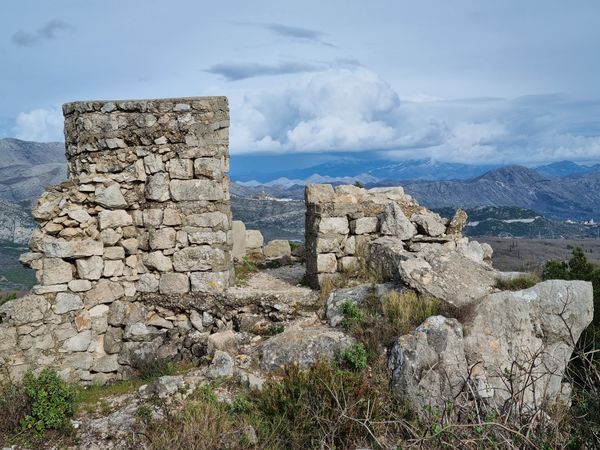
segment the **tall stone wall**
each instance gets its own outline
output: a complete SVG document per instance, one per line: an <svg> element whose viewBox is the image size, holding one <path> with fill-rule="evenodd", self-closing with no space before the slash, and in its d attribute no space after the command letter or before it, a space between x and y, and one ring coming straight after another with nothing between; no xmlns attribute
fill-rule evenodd
<svg viewBox="0 0 600 450"><path fill-rule="evenodd" d="M233 279L231 213L229 204L228 105L225 97L154 100L76 102L63 105L69 180L44 192L32 214L39 224L30 241L31 252L22 256L22 263L36 270L38 283L28 296L0 307L0 372L3 378L18 379L28 370L55 366L67 380L99 382L124 376L135 364L156 357L191 356L199 339L198 333L215 321L205 310L204 325L200 311L193 317L151 302L153 296L189 296L187 304L202 303L203 296L218 295L227 290Z"/></svg>

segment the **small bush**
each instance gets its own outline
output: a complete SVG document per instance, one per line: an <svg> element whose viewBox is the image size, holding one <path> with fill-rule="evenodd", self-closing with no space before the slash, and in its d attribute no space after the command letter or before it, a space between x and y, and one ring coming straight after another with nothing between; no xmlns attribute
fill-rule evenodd
<svg viewBox="0 0 600 450"><path fill-rule="evenodd" d="M64 381L60 379L56 373L48 369L44 369L37 377L31 373L27 374L24 381L24 386L25 392L31 401L31 412L27 415L23 421L23 429L33 429L41 434L48 429L65 430L70 428L70 418L75 414L75 404L76 394L74 389L67 385Z"/></svg>
<svg viewBox="0 0 600 450"><path fill-rule="evenodd" d="M31 400L26 393L23 386L11 384L3 387L0 391L0 437L4 434L13 434L20 430L23 421L25 417L31 414Z"/></svg>
<svg viewBox="0 0 600 450"><path fill-rule="evenodd" d="M162 376L174 375L177 371L176 365L172 362L150 357L146 359L135 361L135 367L138 371L140 378L145 381L151 381Z"/></svg>
<svg viewBox="0 0 600 450"><path fill-rule="evenodd" d="M349 330L352 326L360 324L364 318L364 315L360 308L354 303L350 301L345 301L342 305L342 312L344 316L341 325L344 329Z"/></svg>
<svg viewBox="0 0 600 450"><path fill-rule="evenodd" d="M343 363L351 370L356 371L360 371L364 370L367 366L367 352L363 344L357 344L351 348L342 352L340 356Z"/></svg>
<svg viewBox="0 0 600 450"><path fill-rule="evenodd" d="M532 275L527 276L523 276L509 280L505 280L497 279L495 287L501 290L516 291L530 288L537 284L540 280L536 277Z"/></svg>

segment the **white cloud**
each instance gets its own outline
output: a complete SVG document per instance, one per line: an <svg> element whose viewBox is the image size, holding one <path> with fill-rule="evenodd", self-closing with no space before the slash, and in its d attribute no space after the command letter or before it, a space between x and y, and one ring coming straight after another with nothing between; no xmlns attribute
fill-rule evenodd
<svg viewBox="0 0 600 450"><path fill-rule="evenodd" d="M470 163L532 163L563 159L590 161L600 159L600 130L584 126L595 103L570 100L558 95L530 96L515 99L485 98L446 100L420 95L417 99L401 100L393 88L373 72L362 67L336 69L289 78L290 84L284 89L258 90L231 98L232 124L231 133L232 153L260 151L282 152L383 151L389 156L400 158L431 158L442 161Z"/></svg>
<svg viewBox="0 0 600 450"><path fill-rule="evenodd" d="M62 112L57 108L51 109L36 109L29 112L23 112L18 115L16 120L15 133L16 138L24 140L41 142L60 141L64 140L63 129L63 119Z"/></svg>

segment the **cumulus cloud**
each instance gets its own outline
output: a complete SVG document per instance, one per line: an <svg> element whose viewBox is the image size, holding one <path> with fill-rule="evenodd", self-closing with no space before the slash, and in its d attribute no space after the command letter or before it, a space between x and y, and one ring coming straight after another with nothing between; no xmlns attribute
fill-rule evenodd
<svg viewBox="0 0 600 450"><path fill-rule="evenodd" d="M24 140L41 142L60 141L64 140L63 129L63 117L61 111L57 108L52 109L36 109L29 112L25 112L21 113L17 116L15 130L14 128L16 138Z"/></svg>
<svg viewBox="0 0 600 450"><path fill-rule="evenodd" d="M59 19L55 19L49 21L40 28L34 31L19 30L12 35L12 42L18 46L33 46L42 42L53 39L62 32L72 31L75 27Z"/></svg>
<svg viewBox="0 0 600 450"><path fill-rule="evenodd" d="M396 158L432 158L436 160L469 163L530 163L561 159L588 161L600 159L600 130L582 124L589 123L588 112L596 107L559 96L531 96L514 99L483 98L448 101L421 97L416 101L401 100L393 88L373 72L362 67L346 67L295 76L286 89L259 91L231 98L232 110L232 152L239 153L258 151L288 152L379 151Z"/></svg>

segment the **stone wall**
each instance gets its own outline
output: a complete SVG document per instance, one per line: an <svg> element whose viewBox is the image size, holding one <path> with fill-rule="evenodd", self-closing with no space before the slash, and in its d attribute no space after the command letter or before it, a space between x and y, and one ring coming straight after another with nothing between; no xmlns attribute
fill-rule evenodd
<svg viewBox="0 0 600 450"><path fill-rule="evenodd" d="M364 254L368 243L384 236L396 237L403 241L410 241L410 245L417 245L421 242L447 242L459 237L463 224L460 211L452 224L445 219L421 206L403 191L403 187L376 188L368 189L347 185L334 187L326 184L315 184L306 186L305 199L307 209L305 231L306 261L308 282L314 288L319 288L324 280L336 277L343 273L348 277L366 269ZM384 273L382 278L391 278Z"/></svg>
<svg viewBox="0 0 600 450"><path fill-rule="evenodd" d="M225 97L156 100L75 102L64 105L66 150L68 162L68 180L44 193L32 214L39 224L30 241L30 252L22 256L22 263L36 270L38 283L27 297L2 305L0 312L0 367L3 378L18 379L28 370L55 366L67 380L99 382L124 376L134 365L155 357L185 357L201 351L193 348L200 340L206 345L206 336L200 337L198 333L224 327L207 311L186 312L161 306L155 296L187 296L186 305L202 304L207 296L223 294L233 281L231 214L229 203L228 106Z"/></svg>

